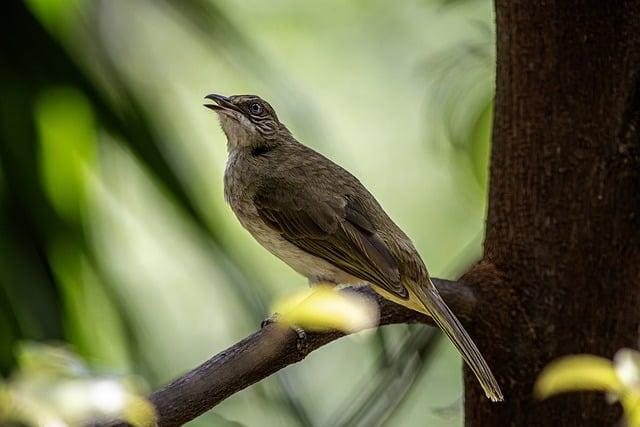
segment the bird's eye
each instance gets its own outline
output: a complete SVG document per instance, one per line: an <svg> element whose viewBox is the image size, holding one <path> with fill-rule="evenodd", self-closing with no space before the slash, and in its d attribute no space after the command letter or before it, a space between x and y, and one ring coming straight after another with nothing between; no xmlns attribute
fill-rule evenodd
<svg viewBox="0 0 640 427"><path fill-rule="evenodd" d="M261 105L258 103L252 103L249 107L249 109L251 113L256 115L262 113L263 109L262 105Z"/></svg>

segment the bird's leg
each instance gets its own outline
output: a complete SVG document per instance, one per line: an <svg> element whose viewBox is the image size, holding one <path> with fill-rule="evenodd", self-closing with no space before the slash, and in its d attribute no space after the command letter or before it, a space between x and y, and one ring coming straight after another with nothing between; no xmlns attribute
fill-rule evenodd
<svg viewBox="0 0 640 427"><path fill-rule="evenodd" d="M301 352L306 354L308 350L308 344L306 331L302 328L296 325L288 325L289 328L295 332L297 337L296 342L296 346L297 350ZM276 312L261 322L261 328L264 328L273 323L279 323L280 314Z"/></svg>

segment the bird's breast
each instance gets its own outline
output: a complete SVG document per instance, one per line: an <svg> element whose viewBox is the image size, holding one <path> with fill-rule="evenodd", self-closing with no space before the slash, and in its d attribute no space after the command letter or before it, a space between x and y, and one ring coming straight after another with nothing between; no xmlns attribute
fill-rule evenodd
<svg viewBox="0 0 640 427"><path fill-rule="evenodd" d="M354 278L333 265L322 259L312 255L282 237L280 233L269 226L260 217L253 201L252 181L243 176L243 172L236 169L243 166L238 164L236 159L230 158L225 173L225 197L240 223L264 248L283 261L296 271L311 280L320 279L335 283L352 283L360 280Z"/></svg>
<svg viewBox="0 0 640 427"><path fill-rule="evenodd" d="M280 233L270 227L262 220L253 204L238 203L232 209L242 225L254 238L262 246L297 272L313 281L322 280L333 283L352 283L360 280L354 278L337 267L322 259L310 254L282 237Z"/></svg>

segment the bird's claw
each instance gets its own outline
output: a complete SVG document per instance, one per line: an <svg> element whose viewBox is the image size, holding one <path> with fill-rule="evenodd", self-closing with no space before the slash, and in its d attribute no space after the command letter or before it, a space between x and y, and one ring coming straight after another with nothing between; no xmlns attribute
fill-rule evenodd
<svg viewBox="0 0 640 427"><path fill-rule="evenodd" d="M308 351L308 342L307 335L306 331L302 328L296 325L289 325L290 329L296 334L296 347L299 352L306 354ZM279 313L274 313L274 314L265 319L261 323L261 328L264 328L273 323L278 323L280 317Z"/></svg>
<svg viewBox="0 0 640 427"><path fill-rule="evenodd" d="M277 323L280 316L278 312L274 313L270 316L263 320L262 319L261 325L261 329L273 323Z"/></svg>
<svg viewBox="0 0 640 427"><path fill-rule="evenodd" d="M304 354L308 353L308 344L307 335L304 329L296 325L292 325L291 328L296 334L297 337L296 342L296 347L298 351Z"/></svg>

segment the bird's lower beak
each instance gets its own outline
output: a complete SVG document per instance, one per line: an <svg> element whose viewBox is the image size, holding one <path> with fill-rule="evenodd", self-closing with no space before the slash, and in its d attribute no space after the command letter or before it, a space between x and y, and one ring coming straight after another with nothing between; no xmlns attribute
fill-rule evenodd
<svg viewBox="0 0 640 427"><path fill-rule="evenodd" d="M217 104L204 104L204 106L210 109L218 112L227 110L231 110L238 111L238 110L228 97L216 94L210 94L204 97L207 99L214 101Z"/></svg>

